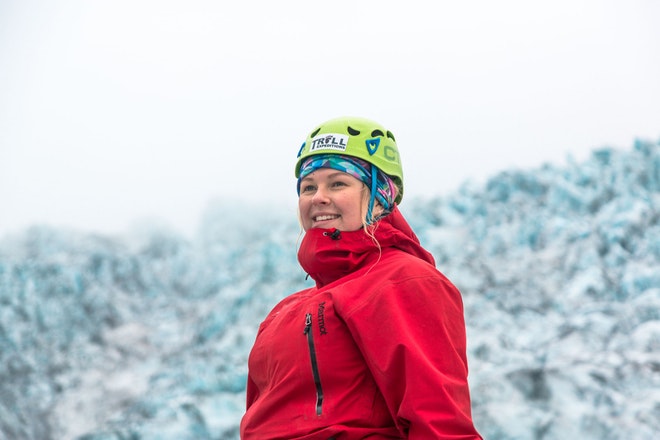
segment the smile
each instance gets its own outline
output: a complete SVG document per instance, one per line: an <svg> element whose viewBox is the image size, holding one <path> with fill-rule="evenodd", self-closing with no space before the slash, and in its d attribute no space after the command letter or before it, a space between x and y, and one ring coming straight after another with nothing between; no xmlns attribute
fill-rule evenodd
<svg viewBox="0 0 660 440"><path fill-rule="evenodd" d="M321 216L314 217L313 220L318 222L319 221L333 220L334 219L339 218L339 215L319 215Z"/></svg>

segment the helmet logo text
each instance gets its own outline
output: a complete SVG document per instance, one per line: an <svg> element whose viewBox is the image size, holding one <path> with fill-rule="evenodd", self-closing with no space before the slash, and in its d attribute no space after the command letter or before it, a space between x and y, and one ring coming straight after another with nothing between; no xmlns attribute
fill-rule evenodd
<svg viewBox="0 0 660 440"><path fill-rule="evenodd" d="M311 142L310 151L325 150L345 151L347 147L348 141L348 136L340 134L322 134L312 139Z"/></svg>

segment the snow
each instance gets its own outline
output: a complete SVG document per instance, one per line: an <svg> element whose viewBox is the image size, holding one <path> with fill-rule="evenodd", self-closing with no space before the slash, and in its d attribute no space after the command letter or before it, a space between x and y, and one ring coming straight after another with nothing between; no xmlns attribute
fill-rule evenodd
<svg viewBox="0 0 660 440"><path fill-rule="evenodd" d="M273 206L265 223L262 210L220 198L209 205L192 240L164 227L142 227L123 236L104 236L38 225L0 240L0 439L78 440L143 439L236 439L244 404L247 357L261 319L280 298L311 284L295 260L300 231L294 212L280 212ZM629 150L599 149L583 162L525 170L505 170L480 185L467 182L449 196L406 200L401 207L425 246L435 255L438 267L462 290L465 306L474 422L487 439L652 439L660 430L660 144L640 140Z"/></svg>

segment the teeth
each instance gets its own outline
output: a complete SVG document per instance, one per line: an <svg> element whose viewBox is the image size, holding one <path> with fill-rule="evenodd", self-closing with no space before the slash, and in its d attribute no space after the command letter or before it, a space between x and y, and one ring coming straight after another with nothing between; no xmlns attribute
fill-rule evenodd
<svg viewBox="0 0 660 440"><path fill-rule="evenodd" d="M322 216L317 216L315 219L315 221L321 221L330 220L338 217L339 216L329 215L324 215Z"/></svg>

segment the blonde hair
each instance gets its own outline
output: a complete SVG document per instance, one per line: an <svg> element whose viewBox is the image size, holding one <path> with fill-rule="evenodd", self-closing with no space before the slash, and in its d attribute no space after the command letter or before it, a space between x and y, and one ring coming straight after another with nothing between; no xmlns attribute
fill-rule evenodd
<svg viewBox="0 0 660 440"><path fill-rule="evenodd" d="M365 190L363 195L361 212L362 216L362 225L366 235L367 235L378 249L378 258L370 268L363 274L366 275L380 262L382 255L382 248L378 240L375 236L376 231L380 222L373 220L378 218L382 213L384 209L380 203L376 201L372 211L372 217L367 224L366 214L367 214L370 195L370 191L368 187L364 185Z"/></svg>
<svg viewBox="0 0 660 440"><path fill-rule="evenodd" d="M375 202L372 212L372 218L367 220L366 216L368 212L368 205L371 194L369 188L363 184L363 191L361 211L362 223L363 230L371 239L380 251L381 247L375 236L375 232L378 226L379 222L373 222L374 219L378 218L384 209L378 201Z"/></svg>

